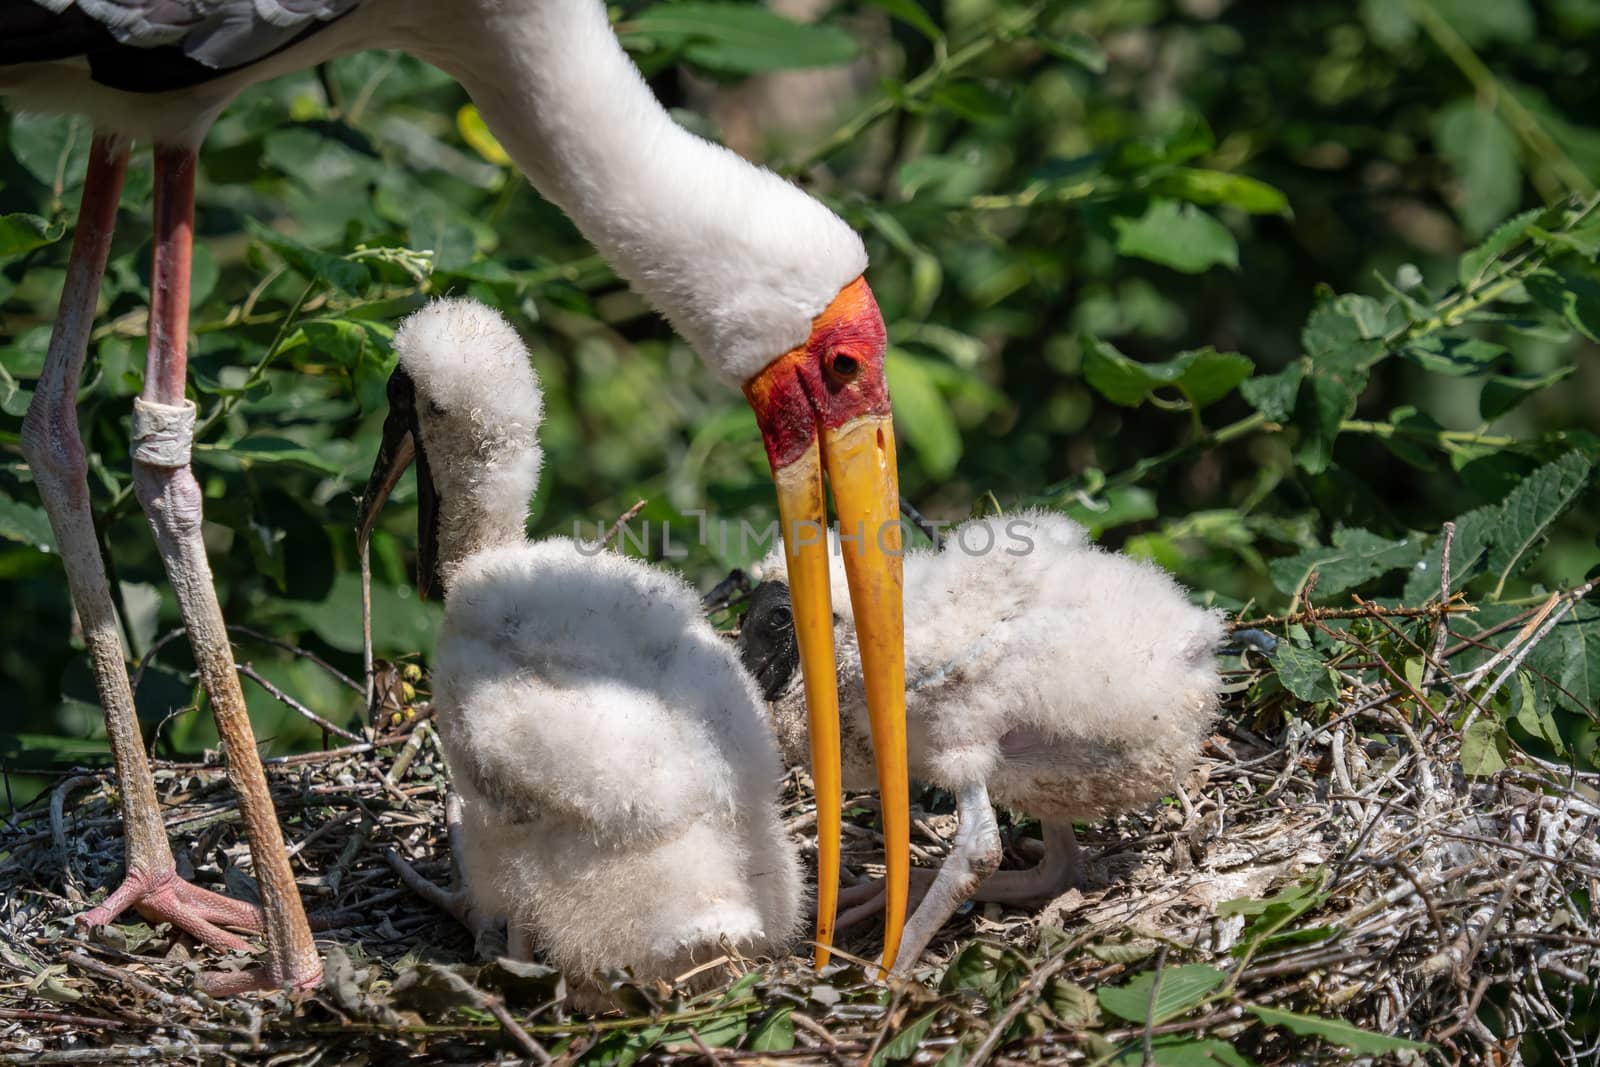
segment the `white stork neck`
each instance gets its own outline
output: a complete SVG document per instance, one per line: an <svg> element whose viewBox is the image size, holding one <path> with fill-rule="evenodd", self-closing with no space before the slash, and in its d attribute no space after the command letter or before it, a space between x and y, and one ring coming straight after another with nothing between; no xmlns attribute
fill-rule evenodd
<svg viewBox="0 0 1600 1067"><path fill-rule="evenodd" d="M462 82L506 151L542 194L565 211L611 265L671 321L715 372L732 384L740 384L807 338L812 321L867 265L860 237L826 207L790 183L679 127L657 101L613 34L601 0L480 0L463 12L453 4L439 4L437 45L419 50Z"/></svg>

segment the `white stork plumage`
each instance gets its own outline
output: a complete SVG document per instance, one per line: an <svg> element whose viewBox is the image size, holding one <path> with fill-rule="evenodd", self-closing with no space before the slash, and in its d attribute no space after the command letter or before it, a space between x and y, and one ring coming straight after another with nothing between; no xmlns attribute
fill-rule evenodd
<svg viewBox="0 0 1600 1067"><path fill-rule="evenodd" d="M1081 878L1073 821L1098 820L1148 804L1171 789L1195 763L1216 711L1221 615L1193 605L1171 577L1152 564L1092 546L1081 527L1057 513L1024 511L958 525L939 551L911 550L905 558L908 749L912 774L955 794L959 819L956 841L906 928L900 959L907 970L963 900L973 898L1021 904L1048 901ZM781 746L791 761L804 760L807 740L780 552L765 560L740 631L741 655L769 699ZM855 789L869 785L865 718L853 620L843 607L837 617L845 782ZM993 804L1039 817L1046 851L1037 869L995 872L1002 856ZM879 886L866 884L843 892L852 909L839 919L842 926L876 911Z"/></svg>
<svg viewBox="0 0 1600 1067"><path fill-rule="evenodd" d="M451 909L471 927L506 920L512 956L527 959L536 944L588 1003L602 997L596 973L627 966L640 980L672 979L723 953L723 941L743 955L773 954L787 947L800 913L801 887L797 852L783 830L777 802L783 767L757 691L734 651L703 618L697 598L680 578L622 556L558 536L530 543L523 527L540 471L538 383L521 340L502 316L471 300L439 300L408 317L394 339L399 362L389 422L359 526L363 540L413 451L419 456L419 492L430 499L446 612L432 666L433 706L462 809L454 848L465 891Z"/></svg>
<svg viewBox="0 0 1600 1067"><path fill-rule="evenodd" d="M21 109L87 114L96 130L56 327L21 440L52 522L95 671L124 800L128 879L83 920L102 923L130 905L222 947L244 944L216 925L264 925L269 959L265 975L211 984L220 993L252 981L280 987L313 985L320 971L261 771L200 538L201 493L188 466L195 408L185 397L187 324L196 152L213 119L247 85L361 49L401 48L441 67L464 85L500 142L541 193L562 208L619 273L666 315L720 379L743 388L760 424L777 486L812 711L819 795L819 943L830 942L837 885L838 813L837 727L827 555L806 532L824 520L824 469L842 524L871 531L844 560L858 611L886 814L891 958L903 919L909 857L894 436L883 369L884 325L863 275L867 257L859 237L832 212L797 188L680 128L661 107L617 42L599 0L0 0L0 93ZM158 539L227 751L262 891L264 916L178 879L149 781L106 581L94 542L85 463L74 406L131 138L154 142L155 228L149 355L133 423L136 491Z"/></svg>

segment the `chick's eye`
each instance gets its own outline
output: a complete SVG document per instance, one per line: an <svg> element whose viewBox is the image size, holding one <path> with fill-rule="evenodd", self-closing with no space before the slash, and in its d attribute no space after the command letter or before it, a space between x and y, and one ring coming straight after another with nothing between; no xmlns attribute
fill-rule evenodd
<svg viewBox="0 0 1600 1067"><path fill-rule="evenodd" d="M853 380L859 372L859 361L854 357L843 352L833 354L828 366L830 375L837 381L846 382Z"/></svg>

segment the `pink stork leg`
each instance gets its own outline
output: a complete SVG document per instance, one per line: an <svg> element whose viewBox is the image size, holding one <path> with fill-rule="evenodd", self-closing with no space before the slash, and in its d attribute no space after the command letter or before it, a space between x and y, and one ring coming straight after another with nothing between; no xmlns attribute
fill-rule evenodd
<svg viewBox="0 0 1600 1067"><path fill-rule="evenodd" d="M202 493L189 465L196 407L185 396L187 335L196 156L191 148L157 144L155 148L155 232L146 376L142 395L136 399L133 423L134 490L149 520L184 619L194 658L225 748L229 777L237 793L261 894L268 955L266 974L242 974L233 981L211 980L212 992L225 993L260 987L309 988L320 982L322 969L293 876L247 712L202 539Z"/></svg>
<svg viewBox="0 0 1600 1067"><path fill-rule="evenodd" d="M21 443L49 517L81 624L104 713L122 796L127 876L105 902L79 918L85 925L101 925L133 905L151 920L169 922L219 949L247 949L246 942L219 926L260 927L259 913L251 906L192 886L177 877L138 725L108 584L96 541L88 489L86 458L76 417L75 400L111 239L127 160L127 144L105 135L94 139L58 317L42 372L22 428Z"/></svg>

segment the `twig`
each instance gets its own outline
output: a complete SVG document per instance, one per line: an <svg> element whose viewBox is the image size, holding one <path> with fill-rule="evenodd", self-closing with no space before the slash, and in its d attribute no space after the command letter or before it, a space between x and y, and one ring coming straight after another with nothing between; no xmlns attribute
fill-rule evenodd
<svg viewBox="0 0 1600 1067"><path fill-rule="evenodd" d="M714 1065L720 1062L718 1055L706 1044L693 1025L684 1027L699 1052L707 1062Z"/></svg>
<svg viewBox="0 0 1600 1067"><path fill-rule="evenodd" d="M1425 691L1430 688L1444 661L1444 652L1449 636L1448 614L1441 611L1436 620L1436 631L1432 652L1425 667L1420 688ZM1451 600L1451 557L1456 528L1455 523L1446 521L1443 526L1440 572L1440 605L1448 605Z"/></svg>
<svg viewBox="0 0 1600 1067"><path fill-rule="evenodd" d="M186 634L186 628L178 627L155 640L141 658L130 680L130 687L133 692L137 692L147 668L153 663L157 655L165 646L182 637Z"/></svg>
<svg viewBox="0 0 1600 1067"><path fill-rule="evenodd" d="M426 723L418 723L412 732L410 737L397 755L384 777L387 784L392 787L406 774L425 741L433 734L432 728Z"/></svg>
<svg viewBox="0 0 1600 1067"><path fill-rule="evenodd" d="M363 688L359 683L312 651L271 636L245 625L231 624L227 628L230 633L241 634L252 639L272 646L289 653L297 658L304 659L320 667L342 684L358 693L363 692Z"/></svg>
<svg viewBox="0 0 1600 1067"><path fill-rule="evenodd" d="M200 1011L200 1005L190 997L173 995L154 986L131 973L96 960L80 949L75 949L66 956L67 961L76 967L102 978L118 983L165 1007L180 1007L192 1011Z"/></svg>
<svg viewBox="0 0 1600 1067"><path fill-rule="evenodd" d="M1516 673L1527 656L1569 612L1575 603L1587 596L1596 583L1591 581L1566 593L1554 594L1545 607L1517 636L1507 648L1514 646L1521 640L1521 646L1480 699L1459 728L1464 733L1482 707L1486 706L1508 679ZM1484 672L1481 667L1472 677L1481 677ZM1538 629L1522 640L1536 624Z"/></svg>
<svg viewBox="0 0 1600 1067"><path fill-rule="evenodd" d="M316 713L277 687L258 673L250 663L236 664L236 671L255 682L269 694L323 730L349 741L360 743L364 740L361 736L339 727Z"/></svg>
<svg viewBox="0 0 1600 1067"><path fill-rule="evenodd" d="M493 1015L504 1031L523 1052L537 1063L547 1065L552 1064L552 1058L539 1042L535 1040L527 1030L511 1016L500 997L487 994L480 994L483 1008Z"/></svg>
<svg viewBox="0 0 1600 1067"><path fill-rule="evenodd" d="M993 1053L1009 1027L1027 1006L1037 1001L1043 990L1046 982L1064 967L1077 948L1090 937L1090 932L1081 935L1049 961L1036 969L1027 982L1016 994L998 1018L968 1061L968 1067L981 1067Z"/></svg>
<svg viewBox="0 0 1600 1067"><path fill-rule="evenodd" d="M363 665L368 725L370 730L377 728L376 690L372 630L370 540L361 543L359 554L363 648Z"/></svg>
<svg viewBox="0 0 1600 1067"><path fill-rule="evenodd" d="M64 823L65 811L65 803L68 795L76 790L101 783L101 775L77 775L64 780L52 791L49 809L50 828L53 844L62 857L64 865L69 852Z"/></svg>
<svg viewBox="0 0 1600 1067"><path fill-rule="evenodd" d="M1147 1011L1142 1038L1144 1067L1154 1067L1153 1038L1152 1028L1156 1022L1155 1016L1168 948L1164 942L1160 947L1155 963L1151 989L1147 1005Z"/></svg>
<svg viewBox="0 0 1600 1067"><path fill-rule="evenodd" d="M1433 603L1418 607L1402 607L1390 608L1364 601L1361 606L1353 608L1313 608L1284 615L1268 615L1246 620L1234 620L1227 625L1230 631L1271 626L1301 625L1323 620L1350 620L1366 618L1441 618L1448 615L1476 613L1476 606L1459 602Z"/></svg>
<svg viewBox="0 0 1600 1067"><path fill-rule="evenodd" d="M625 525L639 514L647 506L648 500L640 499L623 513L612 525L602 541L602 545L609 546L615 541Z"/></svg>

